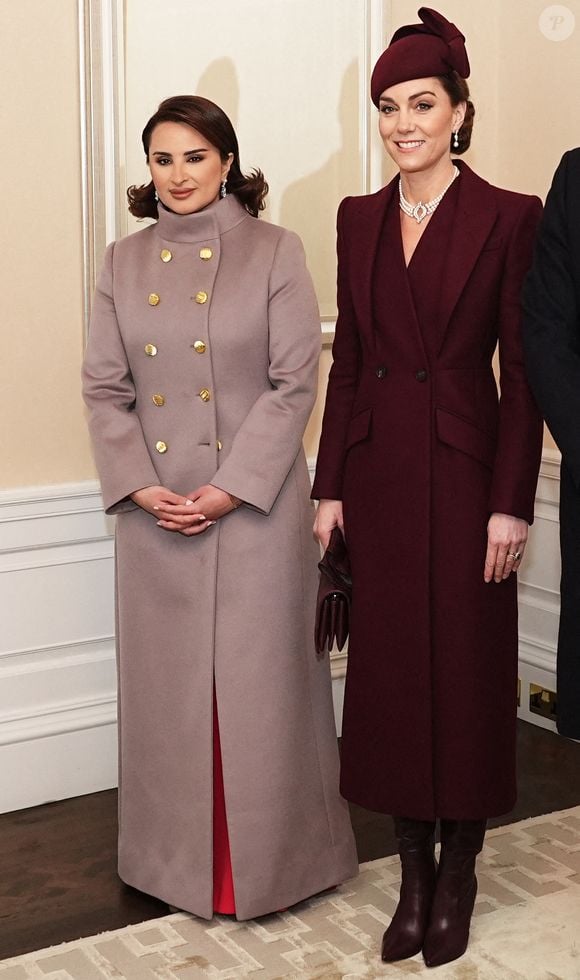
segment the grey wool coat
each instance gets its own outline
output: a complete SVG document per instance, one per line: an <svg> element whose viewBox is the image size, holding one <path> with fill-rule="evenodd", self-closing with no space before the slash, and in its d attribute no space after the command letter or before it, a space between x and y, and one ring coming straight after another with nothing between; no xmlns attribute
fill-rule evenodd
<svg viewBox="0 0 580 980"><path fill-rule="evenodd" d="M119 874L125 882L204 918L212 917L213 860L212 695L215 680L237 917L244 919L282 909L356 874L356 858L347 808L338 791L338 761L328 660L317 660L312 642L318 551L311 535L312 515L302 436L315 396L320 336L317 308L300 241L294 234L250 216L232 195L200 212L183 217L161 209L158 222L108 247L97 290L82 376L106 512L117 514L116 543L120 742L120 821ZM129 500L129 493L148 485L162 485L184 495L210 482L245 501L202 535L188 537L157 527L156 519Z"/></svg>

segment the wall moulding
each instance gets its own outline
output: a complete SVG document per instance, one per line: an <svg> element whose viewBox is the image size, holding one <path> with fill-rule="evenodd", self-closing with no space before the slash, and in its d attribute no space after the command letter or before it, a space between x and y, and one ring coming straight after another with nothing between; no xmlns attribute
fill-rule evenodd
<svg viewBox="0 0 580 980"><path fill-rule="evenodd" d="M125 193L127 184L145 179L140 157L138 172L131 155L140 150L140 129L153 106L173 91L197 90L220 103L226 77L235 78L237 95L235 105L224 105L243 137L242 150L266 159L271 192L270 218L300 232L309 253L309 221L319 222L314 234L334 235L334 218L340 198L349 193L365 193L380 187L383 149L375 135L368 90L371 66L384 45L384 3L379 0L344 0L338 15L335 0L320 0L316 6L301 0L276 4L276 20L267 0L254 0L244 20L240 20L238 0L225 0L232 8L231 15L207 0L197 0L195 17L202 15L208 36L220 38L220 55L203 68L199 78L191 72L191 59L174 56L160 28L164 17L156 17L156 0L151 0L147 13L132 0L78 0L83 161L84 287L85 322L88 326L92 293L106 243L136 229L127 216ZM272 126L252 126L248 100L270 119L270 90L259 99L254 94L258 78L250 35L254 29L249 22L252 16L266 18L262 29L267 31L264 53L270 72L282 72L288 59L287 35L293 24L309 17L313 31L294 31L296 49L292 57L303 65L296 84L304 78L305 92L298 91L284 111L292 117L284 129L293 133L304 131L304 145L309 145L302 107L305 98L313 99L309 78L318 68L319 57L314 58L315 38L323 33L329 46L329 60L349 82L338 112L342 112L341 125L352 129L337 147L337 120L329 110L317 112L317 152L323 155L325 146L336 147L338 158L327 161L321 188L332 197L326 212L318 191L319 208L307 208L300 199L301 187L314 193L314 179L324 171L299 176L306 154L282 153L276 146L283 138L272 138ZM308 255L319 294L324 345L332 342L334 311L334 243L325 267L317 269L317 248ZM155 74L139 59L144 39L135 37L142 16L149 16L156 25ZM190 0L181 0L183 18L194 17ZM357 154L349 173L344 164L349 152ZM338 93L330 89L327 97L338 99ZM141 89L145 90L143 107L139 102ZM177 67L183 61L183 82Z"/></svg>
<svg viewBox="0 0 580 980"><path fill-rule="evenodd" d="M98 483L93 482L9 491L0 494L0 566L3 570L3 628L0 643L0 812L99 790L116 785L115 658L113 612L113 520L104 516ZM531 685L555 691L555 657L559 603L559 562L557 517L558 459L549 451L544 453L538 496L544 500L550 488L548 507L550 517L538 516L520 589L520 637L519 668L522 696L520 717L553 730L554 722L529 710ZM330 660L337 727L340 731L347 651L332 650ZM313 475L316 460L309 458L309 471Z"/></svg>

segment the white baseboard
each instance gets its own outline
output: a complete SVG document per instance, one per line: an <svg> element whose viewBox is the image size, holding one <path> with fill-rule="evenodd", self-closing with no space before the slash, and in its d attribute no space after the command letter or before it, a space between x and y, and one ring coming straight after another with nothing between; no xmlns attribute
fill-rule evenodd
<svg viewBox="0 0 580 980"><path fill-rule="evenodd" d="M114 574L113 521L104 515L98 485L88 483L0 492L0 594L2 598L0 648L0 813L116 786L117 770L113 579ZM521 694L520 717L551 729L555 723L530 709L530 684L555 692L556 642L559 610L558 455L547 450L544 455L537 497L536 518L520 583L520 668ZM330 654L337 730L340 734L347 650ZM315 465L309 460L311 475Z"/></svg>

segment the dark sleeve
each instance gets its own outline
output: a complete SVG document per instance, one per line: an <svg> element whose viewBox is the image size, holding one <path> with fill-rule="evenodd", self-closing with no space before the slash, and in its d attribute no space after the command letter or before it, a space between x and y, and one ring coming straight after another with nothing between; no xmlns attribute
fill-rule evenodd
<svg viewBox="0 0 580 980"><path fill-rule="evenodd" d="M501 292L498 329L500 378L499 431L489 503L490 512L507 514L533 522L535 493L541 456L543 423L526 378L522 338L522 314L521 297L522 285L531 263L537 230L543 207L537 197L524 198L520 212L514 224L507 252Z"/></svg>
<svg viewBox="0 0 580 980"><path fill-rule="evenodd" d="M345 198L339 208L337 218L338 281L337 290L338 314L334 344L332 349L333 364L330 372L312 497L318 499L342 499L342 490L345 454L346 431L351 417L354 399L358 383L360 359L360 343L349 284L348 269L348 256L345 239L345 212L349 199Z"/></svg>
<svg viewBox="0 0 580 980"><path fill-rule="evenodd" d="M574 208L571 196L576 196L575 220L580 221L580 150L572 154L565 154L557 170L547 199L532 266L526 281L523 294L524 314L524 342L528 377L538 403L576 485L580 488L580 320L579 299L573 269L574 253L570 236L571 212ZM573 159L576 163L576 187L572 187ZM580 264L580 254L574 258Z"/></svg>

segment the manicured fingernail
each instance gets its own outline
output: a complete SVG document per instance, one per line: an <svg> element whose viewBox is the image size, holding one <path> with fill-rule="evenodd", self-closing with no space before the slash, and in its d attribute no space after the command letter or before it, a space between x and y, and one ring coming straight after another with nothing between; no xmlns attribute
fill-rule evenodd
<svg viewBox="0 0 580 980"><path fill-rule="evenodd" d="M218 522L214 520L215 521L210 521L208 524L208 526L212 526L216 524Z"/></svg>
<svg viewBox="0 0 580 980"><path fill-rule="evenodd" d="M162 522L160 519L158 522L157 520L157 525L160 526L162 526Z"/></svg>
<svg viewBox="0 0 580 980"><path fill-rule="evenodd" d="M193 501L189 498L185 500L185 505L192 505L193 503Z"/></svg>
<svg viewBox="0 0 580 980"><path fill-rule="evenodd" d="M155 505L154 505L153 509L156 511L158 511L160 509L159 506Z"/></svg>

